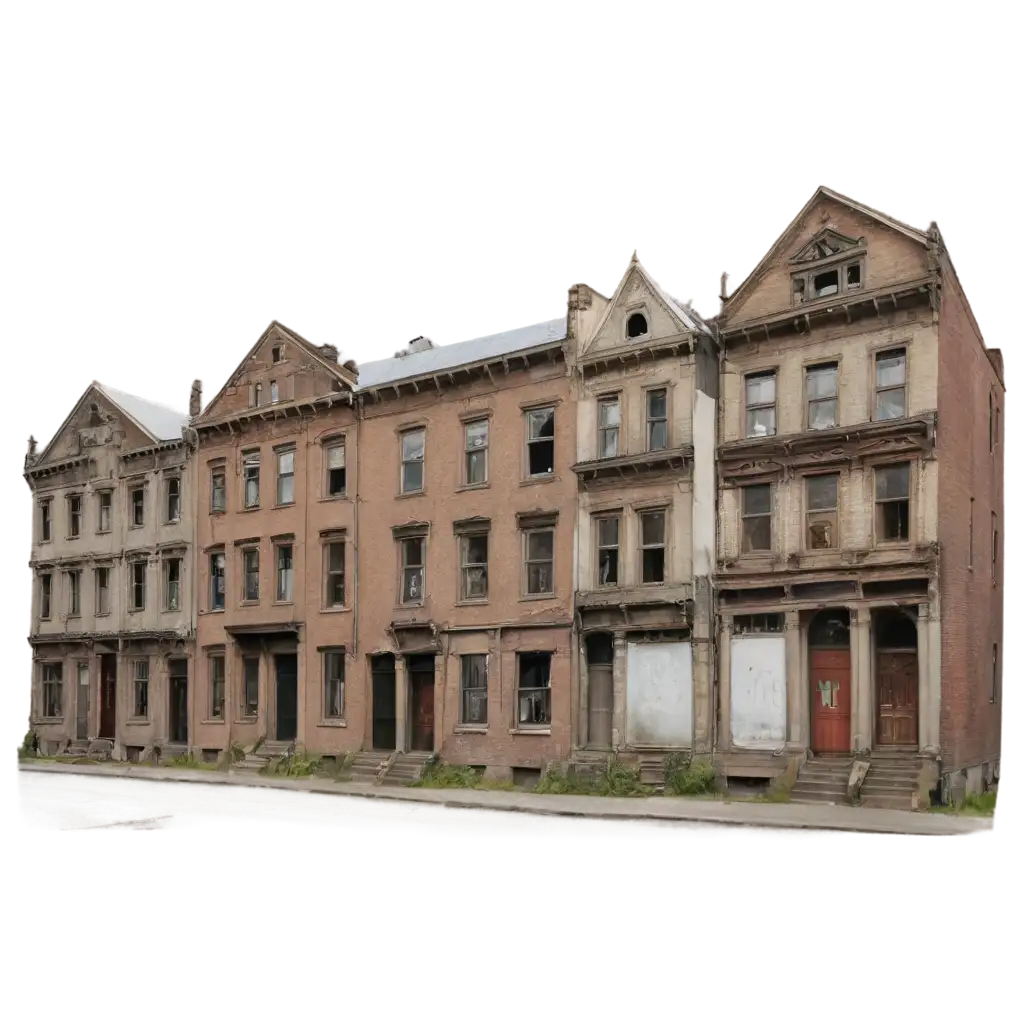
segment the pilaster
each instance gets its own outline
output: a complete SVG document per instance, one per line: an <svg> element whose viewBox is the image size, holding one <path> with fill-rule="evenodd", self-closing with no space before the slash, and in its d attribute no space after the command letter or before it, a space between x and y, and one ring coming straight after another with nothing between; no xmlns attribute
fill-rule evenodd
<svg viewBox="0 0 1024 1024"><path fill-rule="evenodd" d="M396 653L395 658L396 716L396 750L400 753L407 753L407 734L409 693L407 669L405 657Z"/></svg>
<svg viewBox="0 0 1024 1024"><path fill-rule="evenodd" d="M874 733L872 707L873 676L871 650L870 610L851 608L850 613L852 708L853 717L851 742L854 751L871 749L874 742Z"/></svg>
<svg viewBox="0 0 1024 1024"><path fill-rule="evenodd" d="M719 737L718 746L722 749L732 749L731 722L731 644L734 619L732 615L723 615L720 620L719 662L718 685Z"/></svg>
<svg viewBox="0 0 1024 1024"><path fill-rule="evenodd" d="M626 717L626 649L625 632L620 630L613 633L613 705L612 728L612 748L618 750L624 745Z"/></svg>
<svg viewBox="0 0 1024 1024"><path fill-rule="evenodd" d="M803 670L800 618L800 612L792 610L784 613L784 628L788 730L787 728L788 746L803 749L808 745L809 727L809 709L807 695L806 675Z"/></svg>

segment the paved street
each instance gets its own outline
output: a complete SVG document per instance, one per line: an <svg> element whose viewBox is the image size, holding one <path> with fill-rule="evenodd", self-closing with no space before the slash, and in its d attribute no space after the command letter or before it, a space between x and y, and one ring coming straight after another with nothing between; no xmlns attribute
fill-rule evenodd
<svg viewBox="0 0 1024 1024"><path fill-rule="evenodd" d="M755 838L791 846L822 842L872 842L856 836L809 829L747 828L712 823L592 819L463 809L392 800L379 800L228 785L198 785L185 782L19 771L17 775L18 809L24 823L68 839L146 839L169 840L225 839L358 840L376 839L575 840L693 840Z"/></svg>

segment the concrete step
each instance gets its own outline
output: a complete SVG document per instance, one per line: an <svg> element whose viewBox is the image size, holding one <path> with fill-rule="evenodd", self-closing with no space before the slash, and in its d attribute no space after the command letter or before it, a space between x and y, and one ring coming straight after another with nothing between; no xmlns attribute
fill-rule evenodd
<svg viewBox="0 0 1024 1024"><path fill-rule="evenodd" d="M824 792L819 794L798 794L794 788L789 801L793 803L812 804L824 804L847 805L845 794L841 795L833 794Z"/></svg>
<svg viewBox="0 0 1024 1024"><path fill-rule="evenodd" d="M861 806L869 808L878 808L908 810L913 810L912 794L890 795L867 794L861 793Z"/></svg>

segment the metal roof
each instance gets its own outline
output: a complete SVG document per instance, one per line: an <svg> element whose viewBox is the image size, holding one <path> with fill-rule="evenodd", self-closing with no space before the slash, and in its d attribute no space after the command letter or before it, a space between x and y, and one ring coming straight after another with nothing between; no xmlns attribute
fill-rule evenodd
<svg viewBox="0 0 1024 1024"><path fill-rule="evenodd" d="M161 441L180 440L182 435L182 428L190 423L188 415L139 397L109 387L98 382L94 382L94 387L122 410L147 433L154 438Z"/></svg>

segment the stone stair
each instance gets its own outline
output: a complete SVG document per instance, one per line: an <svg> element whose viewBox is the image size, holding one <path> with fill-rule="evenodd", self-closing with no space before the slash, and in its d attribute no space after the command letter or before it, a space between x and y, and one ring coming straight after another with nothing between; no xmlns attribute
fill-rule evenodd
<svg viewBox="0 0 1024 1024"><path fill-rule="evenodd" d="M918 782L921 769L921 759L916 749L892 749L871 751L870 766L860 791L861 803L864 807L916 810L918 805Z"/></svg>
<svg viewBox="0 0 1024 1024"><path fill-rule="evenodd" d="M379 781L384 785L408 785L419 780L428 760L432 755L428 752L411 752L397 755Z"/></svg>
<svg viewBox="0 0 1024 1024"><path fill-rule="evenodd" d="M847 788L853 764L853 757L849 755L820 755L808 759L798 774L796 782L791 790L790 799L792 803L806 803L847 804Z"/></svg>
<svg viewBox="0 0 1024 1024"><path fill-rule="evenodd" d="M391 753L384 751L360 751L355 756L348 769L347 776L349 781L359 783L376 784L381 776L381 766L388 763Z"/></svg>
<svg viewBox="0 0 1024 1024"><path fill-rule="evenodd" d="M275 741L265 740L255 753L248 752L243 759L232 764L231 770L249 773L259 773L272 759L285 756L289 751L294 752L295 744L291 741Z"/></svg>
<svg viewBox="0 0 1024 1024"><path fill-rule="evenodd" d="M170 765L170 762L180 757L185 756L188 752L188 748L186 744L165 744L160 749L159 764L163 766Z"/></svg>

